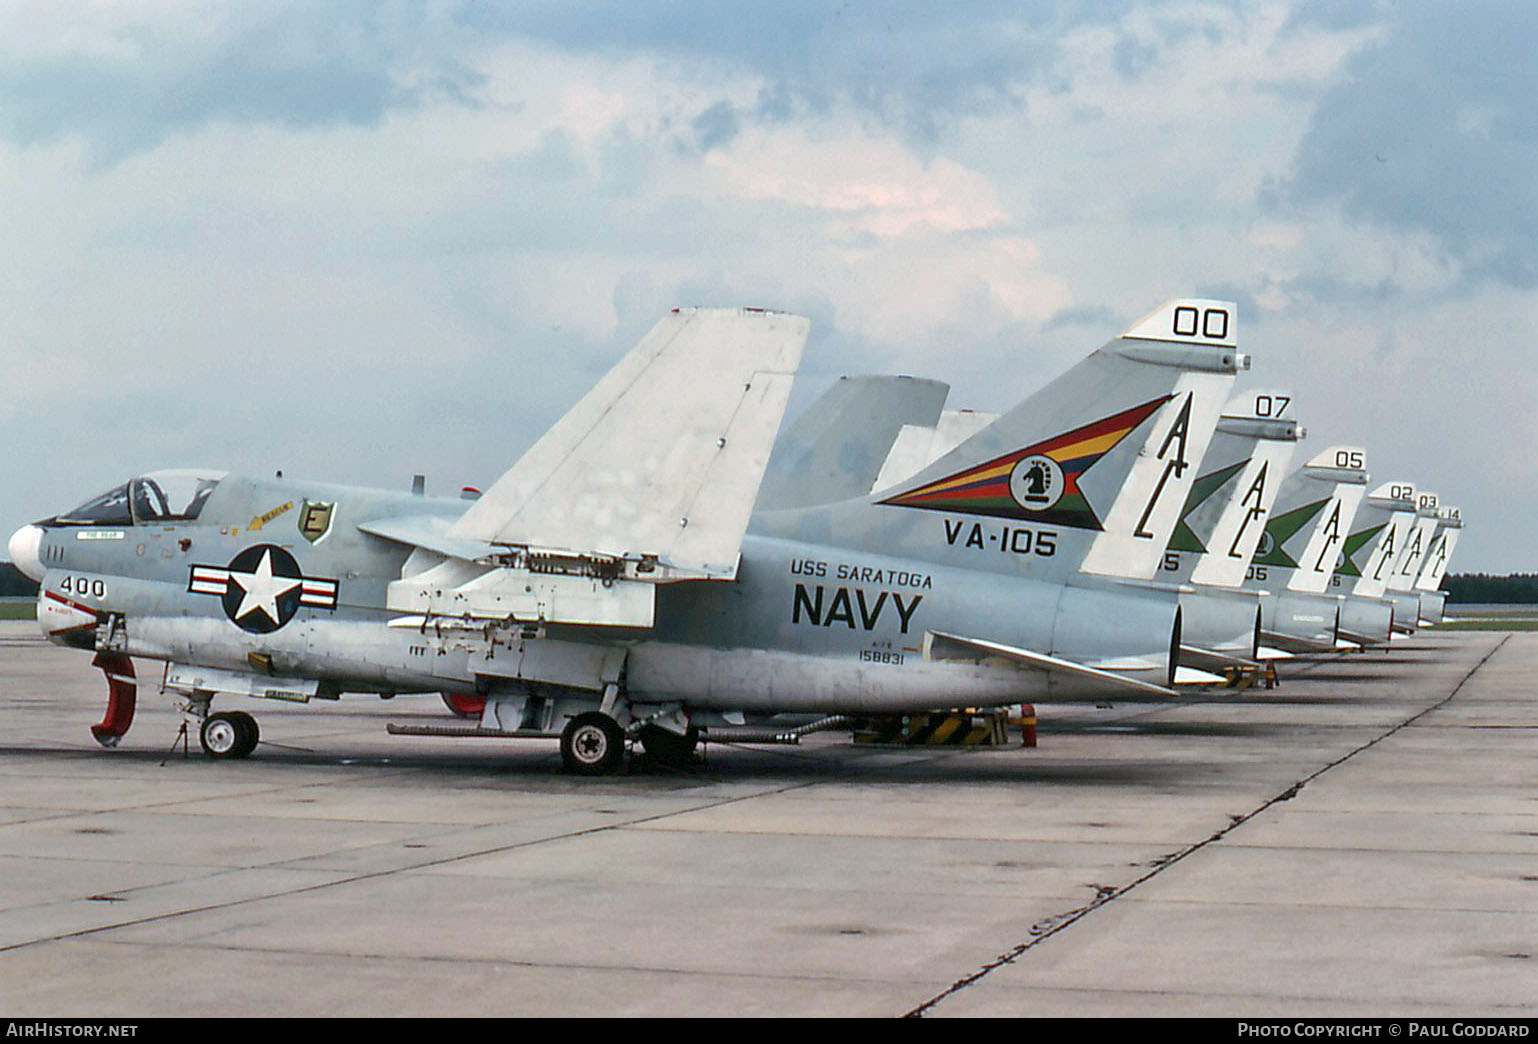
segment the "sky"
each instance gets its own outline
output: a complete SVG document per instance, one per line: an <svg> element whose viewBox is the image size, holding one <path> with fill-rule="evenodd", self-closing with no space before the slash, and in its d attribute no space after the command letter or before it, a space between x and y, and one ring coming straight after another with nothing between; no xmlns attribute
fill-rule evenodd
<svg viewBox="0 0 1538 1044"><path fill-rule="evenodd" d="M903 372L949 381L952 407L1008 409L1170 296L1236 300L1241 348L1254 360L1240 387L1291 392L1309 436L1300 454L1340 444L1365 446L1374 481L1409 480L1462 508L1466 526L1451 571L1538 572L1538 350L1538 6L1506 3L766 2L240 2L0 0L0 446L0 533L64 510L131 475L163 467L200 466L405 489L422 472L432 493L490 484L672 306L746 305L793 310L814 320L792 412L842 374Z"/></svg>

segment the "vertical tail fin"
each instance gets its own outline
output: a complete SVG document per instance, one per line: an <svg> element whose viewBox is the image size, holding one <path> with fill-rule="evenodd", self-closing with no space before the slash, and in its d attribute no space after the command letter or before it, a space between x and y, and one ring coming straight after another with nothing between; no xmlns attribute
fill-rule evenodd
<svg viewBox="0 0 1538 1044"><path fill-rule="evenodd" d="M997 419L996 414L967 410L946 409L942 411L937 422L931 428L905 424L893 443L880 473L868 491L874 493L896 487Z"/></svg>
<svg viewBox="0 0 1538 1044"><path fill-rule="evenodd" d="M1389 591L1407 592L1411 590L1418 578L1439 520L1439 499L1436 493L1421 489L1416 492L1417 505L1415 521L1395 562L1387 584Z"/></svg>
<svg viewBox="0 0 1538 1044"><path fill-rule="evenodd" d="M1353 531L1346 541L1334 583L1336 587L1358 596L1378 598L1384 593L1393 566L1415 520L1415 487L1409 482L1388 482L1379 486L1365 496L1352 527Z"/></svg>
<svg viewBox="0 0 1538 1044"><path fill-rule="evenodd" d="M1332 446L1311 459L1283 483L1255 559L1254 585L1273 588L1284 585L1288 590L1323 594L1333 574L1367 483L1366 454L1360 447Z"/></svg>
<svg viewBox="0 0 1538 1044"><path fill-rule="evenodd" d="M929 544L943 520L945 543L966 561L969 549L1013 553L1016 569L1058 574L1074 571L1144 579L1154 576L1238 370L1248 368L1248 359L1236 350L1235 305L1227 302L1176 299L1154 311L1050 384L899 486L875 496L872 505L890 513L893 540ZM1044 537L1052 552L1025 557L1022 548L1040 548Z"/></svg>
<svg viewBox="0 0 1538 1044"><path fill-rule="evenodd" d="M1296 442L1306 435L1301 426L1287 414L1293 398L1288 394L1270 392L1247 393L1225 408L1168 549L1165 564L1175 566L1172 578L1221 587L1239 587L1265 529L1266 519L1277 496Z"/></svg>
<svg viewBox="0 0 1538 1044"><path fill-rule="evenodd" d="M1448 506L1439 509L1439 526L1427 555L1425 565L1415 586L1418 591L1437 592L1447 569L1448 563L1462 530L1461 508Z"/></svg>
<svg viewBox="0 0 1538 1044"><path fill-rule="evenodd" d="M950 387L939 381L901 376L842 377L778 436L759 490L755 510L775 510L837 501L867 495L901 432L908 427L929 428L939 420Z"/></svg>

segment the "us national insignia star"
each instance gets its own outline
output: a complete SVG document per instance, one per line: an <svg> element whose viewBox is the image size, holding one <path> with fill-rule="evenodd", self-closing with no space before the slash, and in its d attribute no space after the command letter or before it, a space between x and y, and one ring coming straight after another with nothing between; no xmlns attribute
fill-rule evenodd
<svg viewBox="0 0 1538 1044"><path fill-rule="evenodd" d="M337 603L338 582L334 579L305 576L293 555L278 545L258 544L240 551L226 567L195 565L190 568L188 591L192 593L219 596L227 617L240 628L252 633L269 633L282 627L295 615L301 606L334 610Z"/></svg>

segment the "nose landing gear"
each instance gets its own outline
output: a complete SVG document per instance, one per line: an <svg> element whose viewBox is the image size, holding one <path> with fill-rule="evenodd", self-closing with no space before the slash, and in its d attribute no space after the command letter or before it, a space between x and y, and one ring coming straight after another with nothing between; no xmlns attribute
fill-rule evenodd
<svg viewBox="0 0 1538 1044"><path fill-rule="evenodd" d="M241 711L210 713L203 721L200 731L200 742L205 753L216 758L244 758L249 756L259 743L259 729L256 721L251 715Z"/></svg>

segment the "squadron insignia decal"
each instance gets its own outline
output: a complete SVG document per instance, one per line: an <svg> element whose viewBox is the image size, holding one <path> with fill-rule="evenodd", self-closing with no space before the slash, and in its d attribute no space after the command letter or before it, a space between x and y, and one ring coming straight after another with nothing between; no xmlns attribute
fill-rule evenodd
<svg viewBox="0 0 1538 1044"><path fill-rule="evenodd" d="M298 518L298 527L300 534L313 544L317 543L329 533L334 516L335 502L313 502L305 500Z"/></svg>
<svg viewBox="0 0 1538 1044"><path fill-rule="evenodd" d="M245 548L233 558L227 567L195 565L190 568L188 592L220 597L226 616L240 628L251 633L264 634L277 630L291 619L301 606L331 610L337 607L338 580L304 576L295 558L284 548L269 543Z"/></svg>
<svg viewBox="0 0 1538 1044"><path fill-rule="evenodd" d="M1355 555L1375 536L1386 527L1386 522L1351 535L1346 541L1342 550L1342 560L1336 571L1338 575L1356 578L1362 577L1362 570L1355 561Z"/></svg>
<svg viewBox="0 0 1538 1044"><path fill-rule="evenodd" d="M884 505L1057 524L1099 530L1103 526L1078 486L1079 477L1172 398L1167 395L1044 441L1023 448L879 502Z"/></svg>
<svg viewBox="0 0 1538 1044"><path fill-rule="evenodd" d="M1254 565L1276 566L1296 569L1299 564L1282 546L1318 515L1331 498L1327 497L1273 517L1268 524L1253 560Z"/></svg>

